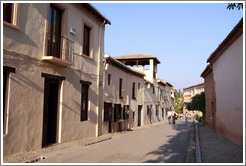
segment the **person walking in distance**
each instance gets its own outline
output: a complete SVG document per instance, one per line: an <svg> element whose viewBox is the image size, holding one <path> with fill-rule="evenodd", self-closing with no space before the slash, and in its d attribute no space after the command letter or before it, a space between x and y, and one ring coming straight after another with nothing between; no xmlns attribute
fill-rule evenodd
<svg viewBox="0 0 246 166"><path fill-rule="evenodd" d="M173 124L174 126L175 124L176 114L174 110L172 115L174 116L172 116Z"/></svg>
<svg viewBox="0 0 246 166"><path fill-rule="evenodd" d="M187 126L188 120L188 112L186 112L185 117L185 121Z"/></svg>
<svg viewBox="0 0 246 166"><path fill-rule="evenodd" d="M170 125L171 124L171 120L172 114L170 110L167 112L168 121Z"/></svg>
<svg viewBox="0 0 246 166"><path fill-rule="evenodd" d="M195 122L196 116L194 110L192 116L193 122Z"/></svg>

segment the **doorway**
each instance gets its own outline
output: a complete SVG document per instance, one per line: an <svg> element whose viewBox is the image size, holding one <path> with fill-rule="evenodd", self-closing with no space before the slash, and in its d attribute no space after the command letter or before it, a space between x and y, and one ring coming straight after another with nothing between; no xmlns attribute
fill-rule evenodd
<svg viewBox="0 0 246 166"><path fill-rule="evenodd" d="M138 126L141 126L141 115L142 105L139 105L138 108Z"/></svg>
<svg viewBox="0 0 246 166"><path fill-rule="evenodd" d="M58 106L58 98L59 84L59 80L53 79L45 78L44 97L44 103L43 122L43 130L42 147L47 146L51 144L53 144L57 142L57 130Z"/></svg>

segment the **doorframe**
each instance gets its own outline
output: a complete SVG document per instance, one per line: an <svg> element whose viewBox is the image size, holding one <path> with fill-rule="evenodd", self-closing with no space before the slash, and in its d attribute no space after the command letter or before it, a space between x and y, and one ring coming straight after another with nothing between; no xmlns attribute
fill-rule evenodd
<svg viewBox="0 0 246 166"><path fill-rule="evenodd" d="M65 77L64 76L51 75L51 74L41 73L41 77L43 77L46 78L44 79L44 86L45 86L45 79L53 79L53 80L57 80L58 81L58 101L57 101L57 124L56 124L56 143L61 143L61 133L62 133L62 103L63 103L63 87L64 87L64 80L65 80ZM42 133L42 138L41 141L43 141L43 133ZM43 123L42 123L42 131L44 126L43 126ZM43 147L43 143L42 143L42 147ZM44 99L44 96L43 96L43 99ZM43 103L44 103L44 100L43 100ZM44 91L45 91L45 88ZM44 115L44 112L43 112ZM44 95L44 93L43 94Z"/></svg>

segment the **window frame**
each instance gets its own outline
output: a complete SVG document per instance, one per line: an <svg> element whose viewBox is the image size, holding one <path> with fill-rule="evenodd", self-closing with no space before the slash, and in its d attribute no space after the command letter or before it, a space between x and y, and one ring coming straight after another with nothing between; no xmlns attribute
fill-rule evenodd
<svg viewBox="0 0 246 166"><path fill-rule="evenodd" d="M3 66L3 80L4 78L3 83L3 134L8 134L8 121L9 107L8 103L9 103L10 84L10 75L11 73L15 73L16 71L16 69L12 67L7 66Z"/></svg>
<svg viewBox="0 0 246 166"><path fill-rule="evenodd" d="M3 25L5 25L16 30L20 30L19 23L19 18L20 8L20 4L18 3L10 3L12 4L11 15L11 22L6 22L8 21L3 20Z"/></svg>
<svg viewBox="0 0 246 166"><path fill-rule="evenodd" d="M121 77L119 80L119 98L122 99L123 99L122 93L123 91L123 86L122 88L123 84L123 79Z"/></svg>
<svg viewBox="0 0 246 166"><path fill-rule="evenodd" d="M81 86L81 110L80 121L87 121L89 120L88 116L89 112L89 100L90 102L89 97L90 85L92 84L91 82L80 80ZM83 110L83 101L85 98L85 110ZM87 89L86 94L83 91L84 87L85 88ZM84 94L86 95L84 96L83 96Z"/></svg>
<svg viewBox="0 0 246 166"><path fill-rule="evenodd" d="M84 23L83 30L83 47L82 45L83 48L82 53L84 56L91 57L90 53L91 43L91 37L92 29L89 25L85 24ZM85 46L86 42L85 41L85 32L87 28L88 30L88 35L87 42L88 46ZM89 51L85 53L85 48L89 49L87 50Z"/></svg>
<svg viewBox="0 0 246 166"><path fill-rule="evenodd" d="M110 85L111 81L111 74L108 74L108 85Z"/></svg>

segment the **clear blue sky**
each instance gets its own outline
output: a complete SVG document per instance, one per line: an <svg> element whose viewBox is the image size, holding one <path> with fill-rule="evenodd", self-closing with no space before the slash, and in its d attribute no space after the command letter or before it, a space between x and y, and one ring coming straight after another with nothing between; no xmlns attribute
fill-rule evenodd
<svg viewBox="0 0 246 166"><path fill-rule="evenodd" d="M158 77L163 79L171 83L175 89L181 89L204 81L200 75L207 65L206 61L209 56L218 46L230 32L243 16L243 10L236 9L232 10L226 9L228 3L115 3L92 3L104 16L110 20L112 24L106 26L105 37L105 52L111 56L115 56L133 53L141 53L155 56L162 62L158 66Z"/></svg>

